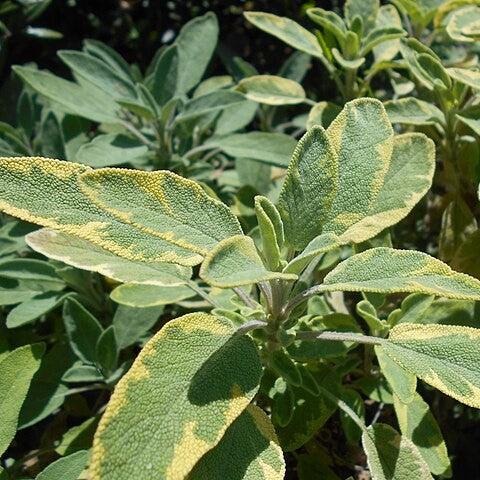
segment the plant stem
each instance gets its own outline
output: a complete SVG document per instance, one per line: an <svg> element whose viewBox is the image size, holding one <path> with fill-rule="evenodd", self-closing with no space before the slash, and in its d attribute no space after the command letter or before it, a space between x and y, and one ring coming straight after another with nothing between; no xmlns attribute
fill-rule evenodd
<svg viewBox="0 0 480 480"><path fill-rule="evenodd" d="M236 287L232 289L242 301L244 304L250 308L255 309L257 306L256 302L240 287Z"/></svg>
<svg viewBox="0 0 480 480"><path fill-rule="evenodd" d="M184 158L189 158L197 154L198 153L215 148L217 148L212 145L201 145L194 147L184 154Z"/></svg>
<svg viewBox="0 0 480 480"><path fill-rule="evenodd" d="M153 150L157 150L158 146L147 138L135 127L129 123L125 121L121 124L144 144Z"/></svg>
<svg viewBox="0 0 480 480"><path fill-rule="evenodd" d="M222 306L212 299L210 295L209 295L193 281L189 280L187 284L187 285L201 297L204 299L215 308L222 308Z"/></svg>
<svg viewBox="0 0 480 480"><path fill-rule="evenodd" d="M375 337L347 332L341 332L325 331L321 332L309 331L298 331L296 337L297 340L312 341L347 341L366 344L377 345L381 345L385 340L379 337Z"/></svg>

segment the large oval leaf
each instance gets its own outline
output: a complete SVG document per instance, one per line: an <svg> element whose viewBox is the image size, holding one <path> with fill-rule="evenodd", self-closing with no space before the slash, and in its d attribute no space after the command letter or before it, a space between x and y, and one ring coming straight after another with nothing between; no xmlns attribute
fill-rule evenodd
<svg viewBox="0 0 480 480"><path fill-rule="evenodd" d="M301 103L305 100L306 96L304 89L298 82L282 77L270 75L257 75L242 79L237 85L236 90L243 93L250 100L269 105L284 105Z"/></svg>
<svg viewBox="0 0 480 480"><path fill-rule="evenodd" d="M261 365L256 347L248 337L233 336L235 330L227 320L203 313L195 313L186 315L170 322L148 342L125 377L119 382L98 428L94 442L90 475L93 480L149 480L153 478L182 479L187 475L202 456L219 443L227 429L248 405L257 391L261 372Z"/></svg>

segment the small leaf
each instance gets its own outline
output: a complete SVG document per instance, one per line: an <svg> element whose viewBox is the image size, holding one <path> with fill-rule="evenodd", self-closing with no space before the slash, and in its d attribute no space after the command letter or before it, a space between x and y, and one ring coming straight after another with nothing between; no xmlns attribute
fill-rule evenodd
<svg viewBox="0 0 480 480"><path fill-rule="evenodd" d="M289 423L293 415L295 398L293 393L287 382L280 376L275 382L273 389L270 393L272 402L271 407L272 411L271 416L273 424L284 427Z"/></svg>
<svg viewBox="0 0 480 480"><path fill-rule="evenodd" d="M351 25L356 15L362 17L365 32L368 32L375 24L380 5L379 0L346 0L344 7L344 15L347 21Z"/></svg>
<svg viewBox="0 0 480 480"><path fill-rule="evenodd" d="M20 347L11 352L0 361L0 409L2 413L2 421L0 424L0 456L6 450L14 437L17 429L17 424L21 408L27 394L31 380L40 365L40 360L45 350L44 344L34 344Z"/></svg>
<svg viewBox="0 0 480 480"><path fill-rule="evenodd" d="M278 444L277 436L268 416L259 408L250 404L228 429L217 446L209 452L197 463L192 471L188 476L188 480L220 480L237 478L240 471L243 479L247 480L283 480L285 473L285 463L282 450Z"/></svg>
<svg viewBox="0 0 480 480"><path fill-rule="evenodd" d="M297 142L290 136L281 133L259 132L249 132L247 133L233 134L220 137L214 137L205 142L213 147L219 148L232 157L243 157L247 158L271 165L283 168L287 168L293 151Z"/></svg>
<svg viewBox="0 0 480 480"><path fill-rule="evenodd" d="M154 98L161 107L174 97L177 90L177 82L179 75L178 67L179 61L178 46L173 45L166 48L158 58L153 71L153 80L151 90Z"/></svg>
<svg viewBox="0 0 480 480"><path fill-rule="evenodd" d="M417 447L425 461L428 465L432 474L447 478L451 478L451 465L446 446L440 429L427 403L423 400L419 394L415 394L413 400L407 405L394 396L394 407L402 434L411 440Z"/></svg>
<svg viewBox="0 0 480 480"><path fill-rule="evenodd" d="M427 325L402 323L391 330L388 340L382 344L383 351L405 369L439 390L465 404L480 409L480 358L478 347L480 336L480 330L468 327L445 325Z"/></svg>
<svg viewBox="0 0 480 480"><path fill-rule="evenodd" d="M347 28L342 18L334 12L320 8L308 8L307 13L308 17L313 21L335 36L342 50L345 46Z"/></svg>
<svg viewBox="0 0 480 480"><path fill-rule="evenodd" d="M276 37L296 49L304 52L318 58L324 58L323 52L314 35L297 23L290 19L285 17L280 17L269 13L257 12L245 12L244 14L247 20L258 28Z"/></svg>
<svg viewBox="0 0 480 480"><path fill-rule="evenodd" d="M409 97L400 99L388 101L384 103L385 108L391 122L409 125L430 125L439 124L443 125L445 123L445 119L444 115L436 106L431 103L420 100L413 97Z"/></svg>
<svg viewBox="0 0 480 480"><path fill-rule="evenodd" d="M168 263L134 261L119 257L112 253L88 241L53 230L41 229L27 235L26 240L28 245L34 250L50 258L61 261L77 268L96 272L120 282L133 282L142 284L163 285L179 285L184 283L192 276L191 268L181 266Z"/></svg>
<svg viewBox="0 0 480 480"><path fill-rule="evenodd" d="M117 366L119 350L115 335L115 329L113 325L111 325L101 333L96 343L95 350L96 363L106 378L114 371Z"/></svg>
<svg viewBox="0 0 480 480"><path fill-rule="evenodd" d="M381 27L377 27L371 30L368 34L363 40L363 45L359 53L360 56L364 56L368 54L372 50L382 44L394 40L399 39L405 36L406 32L401 27L393 26L385 26Z"/></svg>
<svg viewBox="0 0 480 480"><path fill-rule="evenodd" d="M95 363L96 357L95 346L103 332L103 328L99 322L86 308L73 298L70 298L65 301L63 311L63 317L66 333L70 344L77 357L86 363Z"/></svg>
<svg viewBox="0 0 480 480"><path fill-rule="evenodd" d="M285 350L282 349L273 351L268 359L270 367L274 371L288 383L295 387L299 387L302 383L302 378L300 372L297 368L296 364L290 357Z"/></svg>
<svg viewBox="0 0 480 480"><path fill-rule="evenodd" d="M389 425L378 423L365 430L362 436L362 443L367 455L367 459L371 474L373 480L410 480L414 478L418 480L433 480L433 477L429 474L429 469L417 448L409 439L401 435Z"/></svg>
<svg viewBox="0 0 480 480"><path fill-rule="evenodd" d="M111 292L110 296L115 302L124 305L141 308L173 304L192 297L197 294L188 286L168 286L146 285L131 283L127 283L117 287Z"/></svg>
<svg viewBox="0 0 480 480"><path fill-rule="evenodd" d="M130 370L120 381L102 418L94 440L90 475L92 480L149 480L153 478L185 478L200 458L219 443L228 428L250 403L258 388L261 371L261 366L257 350L252 340L246 336L234 336L235 329L227 320L202 313L193 313L169 322L160 332L147 343Z"/></svg>
<svg viewBox="0 0 480 480"><path fill-rule="evenodd" d="M480 18L480 7L471 5L454 11L450 17L445 30L452 39L461 42L477 42L480 38L480 30L479 26Z"/></svg>
<svg viewBox="0 0 480 480"><path fill-rule="evenodd" d="M340 112L341 108L335 104L330 102L322 101L313 106L309 113L307 121L307 130L309 130L315 126L315 125L319 125L326 129Z"/></svg>
<svg viewBox="0 0 480 480"><path fill-rule="evenodd" d="M274 279L294 280L298 279L297 275L270 271L266 269L256 249L253 241L250 237L238 235L222 241L208 254L200 269L200 277L210 285L222 288L229 288L237 286L246 285Z"/></svg>
<svg viewBox="0 0 480 480"><path fill-rule="evenodd" d="M268 105L285 105L302 103L306 97L305 91L301 85L295 81L277 76L269 75L259 75L245 78L238 83L236 90L244 94L249 100Z"/></svg>
<svg viewBox="0 0 480 480"><path fill-rule="evenodd" d="M448 265L422 252L378 247L353 256L341 263L325 277L324 284L317 287L319 291L356 291L386 293L401 292L430 294L449 298L471 300L480 300L480 281L467 275L453 271Z"/></svg>
<svg viewBox="0 0 480 480"><path fill-rule="evenodd" d="M36 478L36 480L77 480L82 472L86 468L89 456L89 452L85 450L81 450L77 452L62 458L52 463L41 472Z"/></svg>

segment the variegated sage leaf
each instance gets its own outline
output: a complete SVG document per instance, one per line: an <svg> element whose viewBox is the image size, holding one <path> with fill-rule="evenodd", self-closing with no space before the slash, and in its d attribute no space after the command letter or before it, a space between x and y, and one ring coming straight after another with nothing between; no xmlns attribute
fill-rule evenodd
<svg viewBox="0 0 480 480"><path fill-rule="evenodd" d="M212 286L224 288L229 288L238 286L251 284L274 279L295 280L298 278L295 274L276 272L267 270L262 261L251 238L247 236L238 235L221 241L208 255L202 265L200 271L200 277Z"/></svg>
<svg viewBox="0 0 480 480"><path fill-rule="evenodd" d="M277 436L268 416L259 408L254 405L249 405L244 411L233 423L225 433L219 444L202 458L188 476L187 480L220 480L237 478L240 473L243 480L283 480L285 473L285 464L282 450L278 443Z"/></svg>
<svg viewBox="0 0 480 480"><path fill-rule="evenodd" d="M401 19L397 9L392 5L383 5L379 8L375 25L377 27L392 27L402 29L402 24ZM393 39L381 43L373 48L373 53L375 58L375 62L378 63L384 61L390 61L397 55L400 49L400 39Z"/></svg>
<svg viewBox="0 0 480 480"><path fill-rule="evenodd" d="M428 466L423 459L417 447L406 437L401 435L388 424L378 423L367 428L362 435L362 443L365 450L372 480L410 480L414 478L417 480L434 480L429 471Z"/></svg>
<svg viewBox="0 0 480 480"><path fill-rule="evenodd" d="M422 252L406 250L400 250L383 247L377 247L355 255L342 262L325 277L323 284L316 287L319 291L355 291L385 293L403 292L408 293L421 293L462 300L480 300L480 281L468 275L454 271L446 264Z"/></svg>
<svg viewBox="0 0 480 480"><path fill-rule="evenodd" d="M245 336L234 336L235 329L228 320L202 313L192 313L170 322L146 344L129 371L118 384L98 427L94 440L90 473L91 480L149 480L156 477L171 480L184 479L203 456L220 442L228 428L247 407L257 391L261 373L261 366L257 350L251 339Z"/></svg>
<svg viewBox="0 0 480 480"><path fill-rule="evenodd" d="M270 105L285 105L302 103L306 97L303 87L297 82L293 80L273 75L257 75L242 79L238 84L236 90L244 94L250 100L260 103Z"/></svg>
<svg viewBox="0 0 480 480"><path fill-rule="evenodd" d="M391 123L399 123L409 125L422 125L445 124L445 117L441 110L431 103L411 97L407 97L401 99L391 100L384 103L385 108Z"/></svg>
<svg viewBox="0 0 480 480"><path fill-rule="evenodd" d="M469 406L480 408L480 351L478 346L480 339L480 329L458 326L427 324L427 325L403 323L393 328L390 332L389 339L381 344L385 353L407 370L444 393Z"/></svg>
<svg viewBox="0 0 480 480"><path fill-rule="evenodd" d="M447 71L451 78L463 84L471 87L476 90L480 90L480 72L469 69L463 68L448 68ZM480 29L479 32L480 35Z"/></svg>
<svg viewBox="0 0 480 480"><path fill-rule="evenodd" d="M197 295L192 289L184 285L173 286L167 285L160 286L156 285L150 285L131 283L127 283L117 287L111 292L110 297L117 303L133 307L144 308L156 306L173 304Z"/></svg>
<svg viewBox="0 0 480 480"><path fill-rule="evenodd" d="M198 264L202 259L201 255L133 227L128 220L124 222L119 221L113 216L101 209L90 200L80 188L78 179L80 174L90 171L90 168L76 163L35 157L23 158L0 158L0 210L27 221L45 226L89 241L117 255L130 260L156 262L163 261L182 264L188 266Z"/></svg>
<svg viewBox="0 0 480 480"><path fill-rule="evenodd" d="M480 40L480 7L472 5L459 9L452 14L447 24L446 29L449 36L454 40L461 42L474 42Z"/></svg>
<svg viewBox="0 0 480 480"><path fill-rule="evenodd" d="M156 285L160 286L165 285L171 286L183 284L191 278L192 272L191 268L169 263L135 261L120 257L86 240L54 230L46 229L41 229L26 235L26 242L32 249L52 259L58 260L77 268L96 272L120 282L132 282L140 284Z"/></svg>
<svg viewBox="0 0 480 480"><path fill-rule="evenodd" d="M86 172L80 176L80 185L83 192L102 209L112 214L121 221L134 226L147 234L161 239L169 243L205 256L219 241L232 236L242 234L239 222L226 205L210 196L196 183L168 171L145 172L145 171L108 168Z"/></svg>
<svg viewBox="0 0 480 480"><path fill-rule="evenodd" d="M289 18L277 16L273 14L260 12L245 12L245 16L247 20L258 28L278 38L292 47L318 58L324 58L323 52L315 36L303 27Z"/></svg>
<svg viewBox="0 0 480 480"><path fill-rule="evenodd" d="M379 0L346 0L344 7L344 15L350 26L356 16L360 16L362 20L364 31L367 32L374 27L379 9L380 5Z"/></svg>
<svg viewBox="0 0 480 480"><path fill-rule="evenodd" d="M432 474L447 478L451 478L451 465L446 445L439 426L428 405L417 392L408 404L403 403L398 397L394 396L394 405L395 411L402 434L410 439L417 447L425 461L428 465Z"/></svg>

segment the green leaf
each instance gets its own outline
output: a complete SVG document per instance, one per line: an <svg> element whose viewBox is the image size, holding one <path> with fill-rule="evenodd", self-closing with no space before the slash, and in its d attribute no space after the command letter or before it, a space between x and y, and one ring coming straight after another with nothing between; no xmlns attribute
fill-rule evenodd
<svg viewBox="0 0 480 480"><path fill-rule="evenodd" d="M92 445L93 437L99 421L99 416L89 418L79 425L72 427L63 434L58 445L55 449L57 453L63 456L69 455L76 452L76 451L89 449Z"/></svg>
<svg viewBox="0 0 480 480"><path fill-rule="evenodd" d="M392 5L383 5L380 6L376 20L376 27L390 27L401 28L402 24L400 16L397 9ZM377 64L384 61L389 61L396 57L396 56L400 50L400 39L393 39L381 43L375 46L373 50L375 61Z"/></svg>
<svg viewBox="0 0 480 480"><path fill-rule="evenodd" d="M365 62L365 58L363 57L358 58L350 60L344 57L340 51L336 48L332 48L331 52L335 60L343 69L348 70L354 70L360 68Z"/></svg>
<svg viewBox="0 0 480 480"><path fill-rule="evenodd" d="M243 157L247 158L278 167L287 168L293 151L297 142L290 136L280 133L258 132L250 132L216 137L209 139L206 144L222 149L227 155L234 157Z"/></svg>
<svg viewBox="0 0 480 480"><path fill-rule="evenodd" d="M122 349L134 344L142 338L156 323L163 310L163 307L137 308L121 305L116 310L112 323L115 328L115 335L119 349Z"/></svg>
<svg viewBox="0 0 480 480"><path fill-rule="evenodd" d="M63 309L63 319L66 333L71 347L79 359L86 363L94 364L96 359L95 346L103 332L103 328L99 322L86 308L73 298L70 298L65 301Z"/></svg>
<svg viewBox="0 0 480 480"><path fill-rule="evenodd" d="M116 216L119 220L132 225L149 235L163 239L164 241L204 256L222 240L242 233L239 222L226 205L207 194L197 183L167 171L146 172L133 170L109 169L102 169L84 173L80 178L82 190L97 204L103 209Z"/></svg>
<svg viewBox="0 0 480 480"><path fill-rule="evenodd" d="M219 443L228 428L249 404L257 391L261 372L261 366L257 350L252 340L246 336L234 336L235 329L227 320L202 313L193 313L169 322L157 335L147 343L130 370L119 383L102 418L94 440L90 475L92 480L145 480L153 478L185 478L200 458ZM134 458L134 462L124 460Z"/></svg>
<svg viewBox="0 0 480 480"><path fill-rule="evenodd" d="M114 371L117 366L119 350L115 335L115 329L113 325L111 325L103 331L96 342L95 351L96 363L106 378Z"/></svg>
<svg viewBox="0 0 480 480"><path fill-rule="evenodd" d="M385 108L389 118L392 123L399 123L409 125L430 125L439 124L443 125L445 122L445 116L436 106L431 103L411 97L388 101L384 103Z"/></svg>
<svg viewBox="0 0 480 480"><path fill-rule="evenodd" d="M205 95L214 91L234 86L234 81L232 77L228 75L218 75L207 78L198 85L193 94L193 98L196 98Z"/></svg>
<svg viewBox="0 0 480 480"><path fill-rule="evenodd" d="M282 377L276 378L276 380L272 389L270 389L269 395L272 401L271 406L271 418L274 425L285 426L289 423L292 417L293 413L295 398L293 393L287 382Z"/></svg>
<svg viewBox="0 0 480 480"><path fill-rule="evenodd" d="M300 51L296 51L289 56L283 63L281 67L278 71L279 76L293 80L300 84L311 67L311 56Z"/></svg>
<svg viewBox="0 0 480 480"><path fill-rule="evenodd" d="M308 17L313 21L335 36L342 50L345 46L347 30L346 26L342 18L334 12L320 8L308 8L307 13Z"/></svg>
<svg viewBox="0 0 480 480"><path fill-rule="evenodd" d="M68 113L81 116L96 122L118 122L118 115L119 107L115 104L114 100L105 95L101 95L95 90L90 91L84 86L63 79L45 71L40 71L31 67L14 66L13 69L17 75L19 75L23 81L40 94L57 103Z"/></svg>
<svg viewBox="0 0 480 480"><path fill-rule="evenodd" d="M146 156L148 148L137 140L131 138L123 134L102 134L95 137L92 141L81 146L78 150L75 156L76 161L85 165L95 168L128 164L134 164L146 161Z"/></svg>
<svg viewBox="0 0 480 480"><path fill-rule="evenodd" d="M34 250L50 258L61 261L77 268L96 272L120 282L131 282L156 285L179 285L186 282L192 275L191 268L181 266L168 263L132 261L118 256L88 241L53 230L41 229L27 235L26 240L29 246Z"/></svg>
<svg viewBox="0 0 480 480"><path fill-rule="evenodd" d="M316 125L320 125L326 129L340 112L341 108L335 104L330 102L322 101L313 106L309 113L307 121L307 130L309 130Z"/></svg>
<svg viewBox="0 0 480 480"><path fill-rule="evenodd" d="M210 285L222 288L229 288L238 286L251 284L274 279L293 280L298 279L297 275L271 271L267 270L262 261L251 238L246 236L237 235L226 239L220 242L206 257L200 269L200 277Z"/></svg>
<svg viewBox="0 0 480 480"><path fill-rule="evenodd" d="M19 417L18 428L22 429L36 424L47 417L61 407L68 392L68 387L61 381L64 374L72 365L75 359L74 355L66 343L62 342L56 343L43 357L39 368L32 379L27 396L22 406Z"/></svg>
<svg viewBox="0 0 480 480"><path fill-rule="evenodd" d="M480 29L479 25L480 19L480 8L477 6L466 6L468 7L461 8L454 12L450 17L445 30L452 39L461 42L477 42L480 38Z"/></svg>
<svg viewBox="0 0 480 480"><path fill-rule="evenodd" d="M168 286L146 285L132 283L128 283L117 287L111 292L110 297L116 302L123 305L142 308L156 306L173 304L192 297L196 295L194 291L189 287L185 286Z"/></svg>
<svg viewBox="0 0 480 480"><path fill-rule="evenodd" d="M355 17L358 16L362 19L365 32L368 32L375 25L380 5L379 0L346 0L344 7L344 15L348 23L351 25Z"/></svg>
<svg viewBox="0 0 480 480"><path fill-rule="evenodd" d="M14 437L17 429L17 424L21 408L26 396L33 376L39 367L41 358L45 350L44 344L34 344L20 347L10 353L0 361L0 409L2 412L2 421L0 424L0 456L6 450Z"/></svg>
<svg viewBox="0 0 480 480"><path fill-rule="evenodd" d="M128 98L133 99L137 98L135 87L132 81L127 80L104 62L90 55L83 52L71 50L59 50L58 55L64 63L68 65L73 72L115 98Z"/></svg>
<svg viewBox="0 0 480 480"><path fill-rule="evenodd" d="M337 183L338 167L335 154L330 141L324 129L319 126L315 126L304 135L295 148L279 198L278 208L283 220L286 240L293 246L300 250L304 248L311 240L321 233L322 226L320 222L326 217L334 200L337 190Z"/></svg>
<svg viewBox="0 0 480 480"><path fill-rule="evenodd" d="M86 383L101 382L105 380L104 376L97 367L90 365L84 365L80 363L76 363L66 371L62 377L62 382L73 383Z"/></svg>
<svg viewBox="0 0 480 480"><path fill-rule="evenodd" d="M363 41L363 45L359 53L360 56L364 56L368 54L372 50L378 46L384 43L404 37L406 33L401 27L392 26L388 27L377 27L371 30L368 34Z"/></svg>
<svg viewBox="0 0 480 480"><path fill-rule="evenodd" d="M82 450L62 458L52 463L41 472L36 478L36 480L77 480L82 472L86 468L89 456L89 452L85 450Z"/></svg>
<svg viewBox="0 0 480 480"><path fill-rule="evenodd" d="M64 159L66 159L65 140L61 125L57 117L53 112L50 112L42 119L40 132L41 140L41 152L43 156Z"/></svg>
<svg viewBox="0 0 480 480"><path fill-rule="evenodd" d="M165 105L168 101L174 97L177 89L177 80L179 76L178 65L179 61L178 48L174 45L173 45L166 48L158 58L153 71L153 82L151 88L152 93L154 98L161 106Z"/></svg>
<svg viewBox="0 0 480 480"><path fill-rule="evenodd" d="M448 68L447 71L451 78L463 84L471 87L476 90L480 90L480 72L469 69L463 68Z"/></svg>
<svg viewBox="0 0 480 480"><path fill-rule="evenodd" d="M203 257L184 248L133 227L128 223L119 222L114 217L98 207L81 190L79 184L79 174L91 170L87 167L79 164L35 157L20 158L0 158L0 210L27 221L43 225L92 242L118 255L128 259L153 262L164 261L193 265L199 263ZM100 174L105 170L97 170Z"/></svg>
<svg viewBox="0 0 480 480"><path fill-rule="evenodd" d="M410 293L421 293L462 300L480 300L480 281L467 275L453 271L448 265L422 252L379 247L357 254L342 262L325 277L324 284L317 287L319 291L355 291L385 293L401 292Z"/></svg>
<svg viewBox="0 0 480 480"><path fill-rule="evenodd" d="M290 19L285 17L280 17L272 14L260 12L245 12L244 15L247 20L258 28L278 38L292 47L318 58L324 58L323 52L314 35L297 23Z"/></svg>
<svg viewBox="0 0 480 480"><path fill-rule="evenodd" d="M365 430L362 436L362 442L364 449L367 454L367 460L371 475L374 480L410 480L414 478L418 480L433 480L428 468L416 446L407 438L401 435L394 429L387 424L378 423Z"/></svg>
<svg viewBox="0 0 480 480"><path fill-rule="evenodd" d="M405 404L409 404L413 401L416 394L416 389L417 381L416 376L403 368L385 354L381 346L377 345L374 348L379 364L382 373L387 380L392 390L401 401Z"/></svg>
<svg viewBox="0 0 480 480"><path fill-rule="evenodd" d="M52 292L45 292L37 295L15 307L8 314L6 324L8 328L16 328L27 324L33 322L44 315L55 309L63 303L65 299L69 297L72 293Z"/></svg>
<svg viewBox="0 0 480 480"><path fill-rule="evenodd" d="M283 480L285 473L285 464L282 450L278 444L277 436L268 416L259 408L253 405L249 405L227 430L219 444L199 461L188 476L188 480L220 480L237 478L240 473L244 480Z"/></svg>
<svg viewBox="0 0 480 480"><path fill-rule="evenodd" d="M236 90L244 94L249 100L268 105L286 105L302 103L306 97L305 91L301 85L295 81L277 76L269 75L258 75L242 79L237 85Z"/></svg>
<svg viewBox="0 0 480 480"><path fill-rule="evenodd" d="M178 76L176 82L176 94L183 94L187 92L197 85L203 76L212 56L217 44L219 27L217 19L214 13L209 12L204 15L195 18L183 26L174 44L178 50Z"/></svg>
<svg viewBox="0 0 480 480"><path fill-rule="evenodd" d="M480 330L469 327L446 325L427 325L402 323L391 330L388 340L382 344L383 351L405 369L446 394L465 404L480 409L480 359L478 347L480 336Z"/></svg>
<svg viewBox="0 0 480 480"><path fill-rule="evenodd" d="M469 127L472 131L478 135L480 135L480 124L479 111L478 106L471 107L473 108L463 110L460 114L455 115L458 120L465 125Z"/></svg>
<svg viewBox="0 0 480 480"><path fill-rule="evenodd" d="M407 405L394 396L394 407L402 434L411 440L417 447L425 461L428 465L432 474L447 478L451 478L451 465L446 446L440 429L427 403L423 400L419 394L415 394L413 400Z"/></svg>

